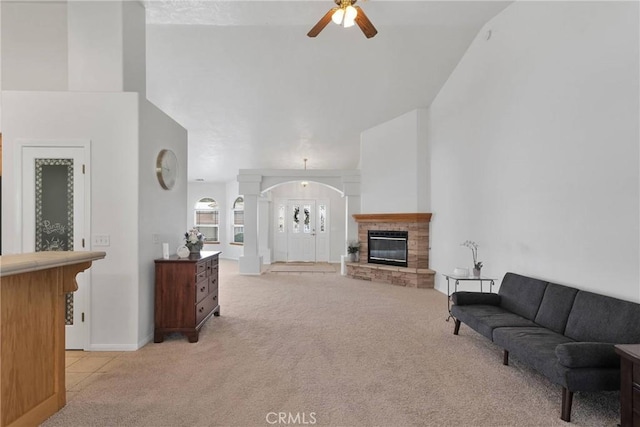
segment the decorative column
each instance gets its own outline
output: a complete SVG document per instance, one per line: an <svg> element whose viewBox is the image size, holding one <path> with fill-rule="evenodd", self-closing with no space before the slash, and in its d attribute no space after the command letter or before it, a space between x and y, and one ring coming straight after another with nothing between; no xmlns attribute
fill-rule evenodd
<svg viewBox="0 0 640 427"><path fill-rule="evenodd" d="M270 193L269 196L262 196L258 198L258 254L262 257L265 264L271 264L271 251L269 241L272 207Z"/></svg>
<svg viewBox="0 0 640 427"><path fill-rule="evenodd" d="M358 226L353 215L361 213L360 175L355 174L342 177L343 193L346 199L345 206L346 213L345 224L345 233L344 252L346 255L347 251L347 243L350 241L358 241Z"/></svg>
<svg viewBox="0 0 640 427"><path fill-rule="evenodd" d="M359 171L350 175L346 175L342 177L342 182L343 192L345 199L345 240L343 243L343 255L341 255L341 274L346 276L347 272L346 267L348 241L358 241L358 225L354 218L354 214L359 214L361 210L360 176Z"/></svg>
<svg viewBox="0 0 640 427"><path fill-rule="evenodd" d="M238 175L239 191L244 197L244 241L243 245L244 253L239 259L239 273L247 275L261 275L262 258L259 254L258 241L258 198L260 194L260 184L262 180L262 175Z"/></svg>

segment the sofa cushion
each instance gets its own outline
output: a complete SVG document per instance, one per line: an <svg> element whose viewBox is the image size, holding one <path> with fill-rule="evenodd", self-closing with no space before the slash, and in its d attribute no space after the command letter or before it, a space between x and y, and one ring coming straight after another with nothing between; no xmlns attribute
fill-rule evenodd
<svg viewBox="0 0 640 427"><path fill-rule="evenodd" d="M570 343L557 345L555 352L560 364L569 368L607 368L618 368L620 365L620 358L615 351L614 344L605 343L583 342L574 342Z"/></svg>
<svg viewBox="0 0 640 427"><path fill-rule="evenodd" d="M531 320L535 318L545 290L547 282L523 276L513 273L507 273L504 277L502 281L498 292L501 297L501 306L509 311Z"/></svg>
<svg viewBox="0 0 640 427"><path fill-rule="evenodd" d="M563 334L565 329L568 318L578 289L556 284L550 283L546 286L541 303L535 318L535 323L550 329L555 332Z"/></svg>
<svg viewBox="0 0 640 427"><path fill-rule="evenodd" d="M523 327L527 326L532 327L536 326L534 322L518 315L507 311L501 307L489 305L454 305L451 309L452 315L459 320L489 339L493 340L493 330L498 327L515 326L519 326Z"/></svg>
<svg viewBox="0 0 640 427"><path fill-rule="evenodd" d="M565 328L565 335L576 341L613 343L620 344L640 342L640 304L630 302L585 291L578 291Z"/></svg>
<svg viewBox="0 0 640 427"><path fill-rule="evenodd" d="M572 341L571 339L545 328L538 326L533 327L512 327L498 328L493 331L493 341L521 361L537 370L547 377L554 383L565 386L565 379L561 372L557 369L558 365L558 359L555 352L556 348L559 344L564 344Z"/></svg>
<svg viewBox="0 0 640 427"><path fill-rule="evenodd" d="M500 295L491 293L469 292L461 291L452 294L452 300L454 304L459 305L470 305L475 304L492 305L496 305L496 306L500 304Z"/></svg>

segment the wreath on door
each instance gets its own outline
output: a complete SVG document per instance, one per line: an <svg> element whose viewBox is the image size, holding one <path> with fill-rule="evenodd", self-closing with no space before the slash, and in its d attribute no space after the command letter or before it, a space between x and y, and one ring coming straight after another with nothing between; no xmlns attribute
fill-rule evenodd
<svg viewBox="0 0 640 427"><path fill-rule="evenodd" d="M310 219L310 214L309 210L305 208L304 211L305 216L304 223L305 225L309 225Z"/></svg>
<svg viewBox="0 0 640 427"><path fill-rule="evenodd" d="M300 208L296 206L294 209L294 213L293 217L294 223L299 224L299 218ZM310 221L310 212L309 210L305 208L304 211L304 216L305 214L304 221L304 225L309 225Z"/></svg>
<svg viewBox="0 0 640 427"><path fill-rule="evenodd" d="M299 224L299 207L296 206L294 209L294 212L293 219L296 224Z"/></svg>

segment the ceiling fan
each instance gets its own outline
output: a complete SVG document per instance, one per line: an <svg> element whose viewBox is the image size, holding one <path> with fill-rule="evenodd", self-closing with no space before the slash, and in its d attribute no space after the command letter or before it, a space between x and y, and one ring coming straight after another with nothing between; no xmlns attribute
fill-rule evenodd
<svg viewBox="0 0 640 427"><path fill-rule="evenodd" d="M367 38L373 38L377 33L376 29L359 6L353 6L358 0L333 0L338 6L333 8L327 12L309 32L307 35L310 37L316 37L326 26L331 21L346 28L357 24Z"/></svg>

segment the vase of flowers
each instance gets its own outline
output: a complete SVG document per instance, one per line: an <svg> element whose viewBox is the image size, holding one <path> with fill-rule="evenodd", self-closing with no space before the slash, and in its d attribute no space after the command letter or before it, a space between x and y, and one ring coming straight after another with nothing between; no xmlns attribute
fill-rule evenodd
<svg viewBox="0 0 640 427"><path fill-rule="evenodd" d="M467 240L460 245L467 247L471 250L472 254L473 262L473 269L472 271L473 277L481 277L481 269L484 263L477 261L478 244L473 241Z"/></svg>
<svg viewBox="0 0 640 427"><path fill-rule="evenodd" d="M204 235L194 228L185 233L185 246L189 249L190 253L199 254L203 247L204 241Z"/></svg>
<svg viewBox="0 0 640 427"><path fill-rule="evenodd" d="M352 262L356 262L358 257L358 255L360 248L360 242L354 241L348 243L347 251L349 255L349 261Z"/></svg>

